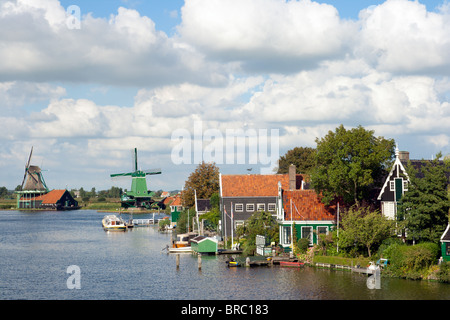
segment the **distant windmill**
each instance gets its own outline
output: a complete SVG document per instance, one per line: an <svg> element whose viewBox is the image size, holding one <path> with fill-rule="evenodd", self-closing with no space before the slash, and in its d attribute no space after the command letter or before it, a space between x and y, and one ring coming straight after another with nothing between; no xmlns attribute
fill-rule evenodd
<svg viewBox="0 0 450 320"><path fill-rule="evenodd" d="M25 166L25 171L21 187L22 191L41 191L48 192L49 190L45 182L42 172L41 168L38 166L30 165L33 150L32 146L28 161Z"/></svg>
<svg viewBox="0 0 450 320"><path fill-rule="evenodd" d="M111 174L111 178L131 176L132 179L131 190L124 193L121 198L122 207L127 207L150 208L154 202L151 198L155 193L151 193L147 190L146 175L152 175L161 174L161 169L143 170L138 170L137 152L137 148L135 148L132 156L133 162L133 171L126 173Z"/></svg>

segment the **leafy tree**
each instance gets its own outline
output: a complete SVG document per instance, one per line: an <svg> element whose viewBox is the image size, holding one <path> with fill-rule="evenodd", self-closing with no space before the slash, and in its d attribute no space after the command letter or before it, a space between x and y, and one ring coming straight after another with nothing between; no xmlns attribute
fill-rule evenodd
<svg viewBox="0 0 450 320"><path fill-rule="evenodd" d="M294 149L288 150L286 154L280 157L278 165L278 169L277 174L285 174L289 172L289 167L292 163L296 166L296 170L298 174L309 173L314 166L314 159L315 149L307 147L295 147Z"/></svg>
<svg viewBox="0 0 450 320"><path fill-rule="evenodd" d="M202 199L209 198L215 193L219 193L219 168L213 163L207 163L203 162L198 165L196 169L189 177L185 184L184 190L182 194L182 199L186 207L191 207L195 205L195 201L194 190L197 194L197 198Z"/></svg>
<svg viewBox="0 0 450 320"><path fill-rule="evenodd" d="M407 239L411 240L428 241L437 243L448 223L448 217L450 205L447 188L447 182L446 174L450 169L449 163L438 161L442 154L438 154L435 160L426 162L421 168L420 175L416 168L409 163L407 167L407 172L410 180L410 184L407 191L402 198L399 207L399 218L404 221L404 225L407 231L406 234Z"/></svg>
<svg viewBox="0 0 450 320"><path fill-rule="evenodd" d="M381 184L382 178L386 169L390 167L394 154L394 140L374 136L374 131L365 129L361 126L348 130L342 125L333 132L329 131L327 135L321 139L316 139L317 146L315 156L316 165L311 173L311 179L313 186L317 193L322 194L324 203L328 204L337 197L342 197L347 204L353 204L360 205L360 201L366 198L370 190L374 187Z"/></svg>
<svg viewBox="0 0 450 320"><path fill-rule="evenodd" d="M0 187L0 198L3 198L7 196L8 195L8 191L6 187L2 186L4 187Z"/></svg>
<svg viewBox="0 0 450 320"><path fill-rule="evenodd" d="M381 215L379 211L372 211L367 208L350 208L343 216L341 224L343 230L340 235L339 243L339 247L347 248L364 247L367 251L368 256L371 257L374 247L378 246L387 238L391 235L394 228L394 221L391 220Z"/></svg>
<svg viewBox="0 0 450 320"><path fill-rule="evenodd" d="M244 227L238 229L237 236L244 235L246 240L243 245L243 254L249 255L254 253L256 249L256 235L262 235L267 237L271 241L278 242L279 236L279 230L278 225L276 221L270 213L262 211L258 211L253 214L245 223Z"/></svg>

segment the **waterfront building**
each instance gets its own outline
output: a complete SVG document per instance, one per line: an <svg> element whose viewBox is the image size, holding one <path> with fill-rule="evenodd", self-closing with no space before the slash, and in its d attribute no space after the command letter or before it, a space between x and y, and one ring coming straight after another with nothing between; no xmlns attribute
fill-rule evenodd
<svg viewBox="0 0 450 320"><path fill-rule="evenodd" d="M222 217L221 224L223 237L230 237L233 232L257 211L267 211L278 221L280 229L280 245L287 250L292 247L292 233L296 232L297 239L306 238L310 239L310 245L316 244L318 240L318 234L330 232L336 224L336 206L325 206L315 191L308 188L308 175L296 174L296 167L291 164L288 174L256 175L220 175L220 188ZM295 230L292 229L295 224Z"/></svg>

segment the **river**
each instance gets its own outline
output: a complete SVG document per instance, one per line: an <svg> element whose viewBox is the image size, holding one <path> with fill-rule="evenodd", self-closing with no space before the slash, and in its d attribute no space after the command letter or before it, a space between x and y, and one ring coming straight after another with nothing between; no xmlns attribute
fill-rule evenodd
<svg viewBox="0 0 450 320"><path fill-rule="evenodd" d="M290 300L450 300L450 285L434 282L381 278L381 289L368 289L367 276L343 271L335 271L306 267L299 269L274 267L228 268L225 263L226 256L202 256L202 269L198 269L197 256L182 253L179 268L176 267L176 256L161 250L171 241L171 235L160 233L155 226L135 228L131 231L117 233L105 232L101 226L102 213L90 210L61 212L34 212L0 211L0 300ZM146 218L150 215L139 215L139 218Z"/></svg>

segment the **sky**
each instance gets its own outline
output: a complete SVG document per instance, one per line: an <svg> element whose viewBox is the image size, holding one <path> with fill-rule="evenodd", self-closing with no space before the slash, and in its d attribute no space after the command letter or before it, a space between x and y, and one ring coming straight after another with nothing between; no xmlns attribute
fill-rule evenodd
<svg viewBox="0 0 450 320"><path fill-rule="evenodd" d="M410 159L431 159L439 152L450 155L450 5L449 1L366 0L362 1L258 0L96 0L0 0L0 185L12 190L22 182L26 162L33 146L32 164L40 166L49 189L88 189L105 190L115 186L129 189L131 182L126 179L111 180L110 174L132 171L132 148L138 148L138 166L142 170L160 168L163 174L146 177L150 190L181 190L185 181L201 160L216 162L222 174L268 173L273 171L278 157L295 147L316 147L315 141L342 124L348 129L360 125L380 136L395 140L400 150L410 151ZM232 132L249 135L245 140L232 139Z"/></svg>

